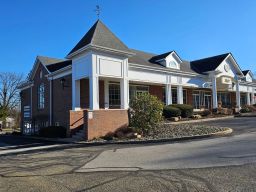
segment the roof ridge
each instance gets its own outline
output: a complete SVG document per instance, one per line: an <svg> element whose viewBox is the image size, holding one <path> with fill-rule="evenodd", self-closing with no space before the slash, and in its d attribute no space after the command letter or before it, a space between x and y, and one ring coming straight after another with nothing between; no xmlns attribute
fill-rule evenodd
<svg viewBox="0 0 256 192"><path fill-rule="evenodd" d="M213 56L203 58L191 61L192 62L201 61L202 60L211 59L216 57L225 56L226 55L227 56L232 53L229 53L231 52L227 53L226 53Z"/></svg>

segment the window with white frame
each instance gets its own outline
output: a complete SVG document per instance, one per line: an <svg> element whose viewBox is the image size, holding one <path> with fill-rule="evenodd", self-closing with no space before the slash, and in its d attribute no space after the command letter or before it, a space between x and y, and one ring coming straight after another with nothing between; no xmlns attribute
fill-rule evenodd
<svg viewBox="0 0 256 192"><path fill-rule="evenodd" d="M120 108L121 104L120 93L120 84L118 83L110 83L109 86L109 108Z"/></svg>
<svg viewBox="0 0 256 192"><path fill-rule="evenodd" d="M193 108L196 109L200 109L200 91L193 91Z"/></svg>
<svg viewBox="0 0 256 192"><path fill-rule="evenodd" d="M183 104L187 104L187 90L183 90Z"/></svg>
<svg viewBox="0 0 256 192"><path fill-rule="evenodd" d="M172 88L171 91L172 89L171 93L172 91L172 104L177 104L177 99L178 101L177 96L177 88Z"/></svg>
<svg viewBox="0 0 256 192"><path fill-rule="evenodd" d="M44 109L45 107L45 87L43 83L38 87L38 109Z"/></svg>
<svg viewBox="0 0 256 192"><path fill-rule="evenodd" d="M130 100L137 97L137 95L145 93L149 93L149 86L143 85L130 85L129 88L129 96Z"/></svg>

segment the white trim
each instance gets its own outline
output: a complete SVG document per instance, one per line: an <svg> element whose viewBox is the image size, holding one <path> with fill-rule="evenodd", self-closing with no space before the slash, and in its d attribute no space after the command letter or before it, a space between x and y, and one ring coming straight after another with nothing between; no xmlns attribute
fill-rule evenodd
<svg viewBox="0 0 256 192"><path fill-rule="evenodd" d="M40 58L39 60L37 55L35 62L33 66L32 71L30 78L33 79L37 70L39 66L40 63L46 70L49 75L50 73L50 72L47 68L40 60Z"/></svg>
<svg viewBox="0 0 256 192"><path fill-rule="evenodd" d="M66 56L65 58L70 59L79 54L89 49L92 49L105 51L113 53L115 53L123 55L123 54L129 56L135 55L134 53L130 52L122 51L118 50L105 47L95 45L91 44L87 45L83 47L71 54Z"/></svg>
<svg viewBox="0 0 256 192"><path fill-rule="evenodd" d="M180 70L174 71L172 70L171 72L170 68L166 69L160 69L156 67L147 66L133 63L129 63L129 67L134 68L142 69L147 70L159 72L171 74L180 75L187 76L191 76L196 77L194 76L201 77L205 77L205 75L204 75L193 73L181 71Z"/></svg>
<svg viewBox="0 0 256 192"><path fill-rule="evenodd" d="M61 69L54 72L45 76L48 78L49 80L49 78L56 79L72 74L72 66L66 66L68 67L61 68Z"/></svg>
<svg viewBox="0 0 256 192"><path fill-rule="evenodd" d="M35 85L32 83L23 87L20 87L19 90L22 91L27 89Z"/></svg>

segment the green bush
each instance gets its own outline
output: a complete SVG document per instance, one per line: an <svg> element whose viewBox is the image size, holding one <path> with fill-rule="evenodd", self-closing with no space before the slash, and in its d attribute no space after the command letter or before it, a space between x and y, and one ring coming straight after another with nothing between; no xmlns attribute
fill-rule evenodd
<svg viewBox="0 0 256 192"><path fill-rule="evenodd" d="M142 133L147 133L157 124L162 121L163 103L155 96L145 93L139 95L135 98L131 100L130 105L130 125L137 129L137 131Z"/></svg>
<svg viewBox="0 0 256 192"><path fill-rule="evenodd" d="M176 108L177 108L181 110L181 115L183 118L187 118L192 116L193 114L193 106L184 104L175 104L171 105L168 105Z"/></svg>
<svg viewBox="0 0 256 192"><path fill-rule="evenodd" d="M178 108L170 106L165 106L163 110L163 116L166 118L176 117L181 116L181 110Z"/></svg>
<svg viewBox="0 0 256 192"><path fill-rule="evenodd" d="M203 116L208 116L212 113L211 112L210 110L206 110L202 111L200 115Z"/></svg>
<svg viewBox="0 0 256 192"><path fill-rule="evenodd" d="M253 111L247 107L243 107L240 111L242 113L248 113Z"/></svg>
<svg viewBox="0 0 256 192"><path fill-rule="evenodd" d="M65 138L66 136L67 131L65 127L59 126L49 126L47 127L41 128L39 131L39 136L43 137L56 138Z"/></svg>

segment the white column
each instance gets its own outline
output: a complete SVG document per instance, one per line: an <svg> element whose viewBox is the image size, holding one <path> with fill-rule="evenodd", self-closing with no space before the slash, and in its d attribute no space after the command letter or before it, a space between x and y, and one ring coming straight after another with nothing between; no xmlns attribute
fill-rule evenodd
<svg viewBox="0 0 256 192"><path fill-rule="evenodd" d="M166 84L165 88L166 100L166 105L171 105L172 103L172 93L171 84Z"/></svg>
<svg viewBox="0 0 256 192"><path fill-rule="evenodd" d="M72 109L75 110L79 110L80 108L80 80L72 80Z"/></svg>
<svg viewBox="0 0 256 192"><path fill-rule="evenodd" d="M99 81L97 76L90 76L89 81L90 93L89 91L90 95L90 108L91 110L95 110L99 109Z"/></svg>
<svg viewBox="0 0 256 192"><path fill-rule="evenodd" d="M108 109L109 107L109 83L106 79L104 82L104 99L105 109Z"/></svg>
<svg viewBox="0 0 256 192"><path fill-rule="evenodd" d="M254 90L256 88L252 87L251 99L251 103L252 105L255 104L255 98L254 93L255 95Z"/></svg>
<svg viewBox="0 0 256 192"><path fill-rule="evenodd" d="M214 75L212 75L212 95L213 105L213 109L219 108L218 107L218 103L217 94L217 89L216 76Z"/></svg>
<svg viewBox="0 0 256 192"><path fill-rule="evenodd" d="M179 104L183 104L183 89L182 85L179 85L177 88L177 103Z"/></svg>
<svg viewBox="0 0 256 192"><path fill-rule="evenodd" d="M247 105L251 105L251 100L250 102L251 99L250 92L248 92L246 93L247 97Z"/></svg>
<svg viewBox="0 0 256 192"><path fill-rule="evenodd" d="M123 78L122 80L121 78L120 85L120 89L121 105L121 109L128 109L129 107L129 81L127 79Z"/></svg>
<svg viewBox="0 0 256 192"><path fill-rule="evenodd" d="M241 99L239 98L241 98L240 94L240 90L239 81L236 81L236 100L237 106L240 110L241 106Z"/></svg>

